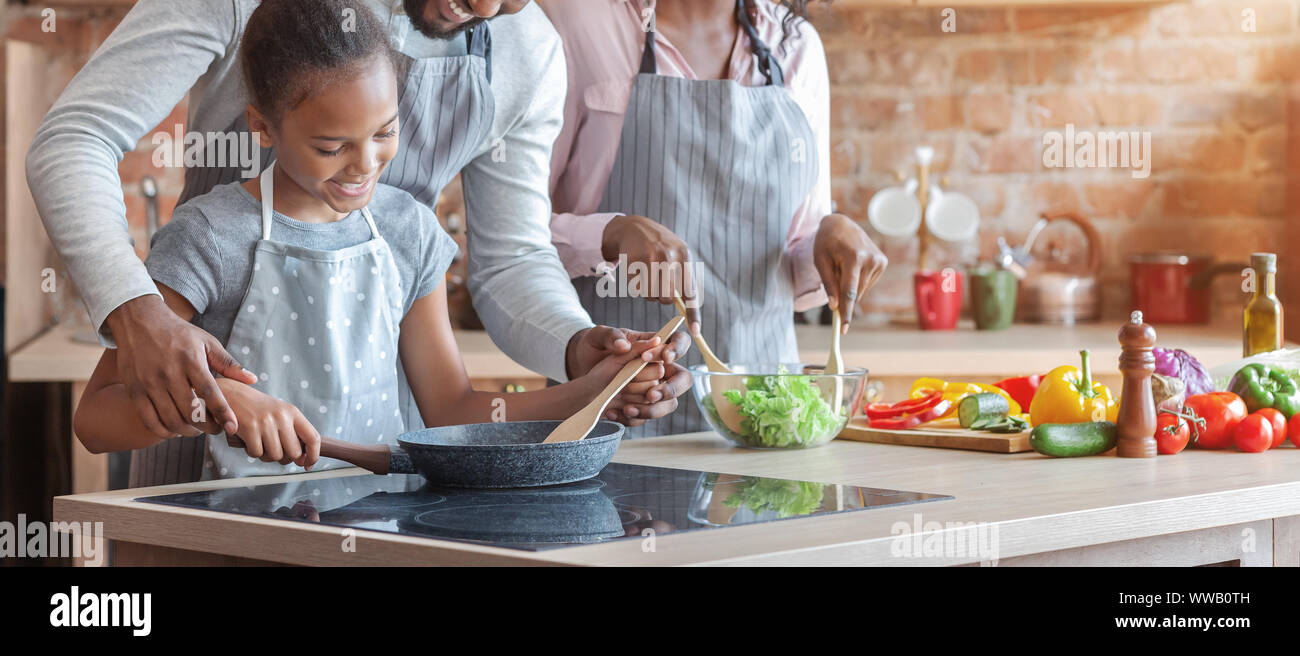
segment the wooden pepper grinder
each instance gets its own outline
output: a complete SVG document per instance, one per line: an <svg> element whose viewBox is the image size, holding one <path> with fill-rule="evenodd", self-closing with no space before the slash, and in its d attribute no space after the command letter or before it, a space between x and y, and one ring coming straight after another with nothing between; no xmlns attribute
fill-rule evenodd
<svg viewBox="0 0 1300 656"><path fill-rule="evenodd" d="M1157 427L1157 414L1151 386L1151 378L1155 370L1155 361L1152 349L1156 340L1156 331L1149 325L1144 323L1141 311L1134 311L1129 322L1120 330L1118 338L1122 347L1119 366L1123 376L1123 386L1118 421L1118 433L1117 456L1122 457L1149 458L1158 455L1155 434Z"/></svg>

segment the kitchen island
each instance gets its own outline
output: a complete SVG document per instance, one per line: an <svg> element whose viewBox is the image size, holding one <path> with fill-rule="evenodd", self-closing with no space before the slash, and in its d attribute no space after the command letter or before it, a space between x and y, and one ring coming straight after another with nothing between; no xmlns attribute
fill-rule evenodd
<svg viewBox="0 0 1300 656"><path fill-rule="evenodd" d="M530 551L362 530L352 532L310 522L251 516L134 501L138 497L276 483L286 477L230 480L59 497L53 501L56 522L103 522L104 537L114 542L114 564L489 565L837 565L930 566L972 565L996 559L998 565L1188 565L1300 566L1300 450L1288 445L1262 454L1192 450L1152 459L1122 459L1110 456L1052 460L1034 453L1000 454L839 441L807 451L756 451L733 448L716 435L701 433L623 442L614 462L950 495L950 499L727 527L640 535L594 544ZM355 476L364 472L352 469L296 476L298 480ZM974 544L993 545L993 552L975 551Z"/></svg>
<svg viewBox="0 0 1300 656"><path fill-rule="evenodd" d="M978 331L966 320L954 331L924 332L912 325L858 326L842 339L843 358L847 366L865 368L885 399L905 399L913 379L926 376L948 380L992 382L1012 376L1047 372L1062 364L1078 364L1078 350L1091 350L1095 378L1118 391L1119 322L1063 326L1018 324L1005 331ZM103 350L99 345L79 339L76 327L58 326L19 349L9 357L9 375L12 382L71 383L74 406ZM544 388L546 380L507 358L483 331L456 331L456 339L475 389L508 392ZM1216 324L1158 327L1160 345L1188 349L1209 367L1241 357L1241 325ZM67 435L72 462L73 492L95 492L109 489L108 456L88 453L73 436ZM829 326L799 325L795 328L803 362L825 362L830 341Z"/></svg>

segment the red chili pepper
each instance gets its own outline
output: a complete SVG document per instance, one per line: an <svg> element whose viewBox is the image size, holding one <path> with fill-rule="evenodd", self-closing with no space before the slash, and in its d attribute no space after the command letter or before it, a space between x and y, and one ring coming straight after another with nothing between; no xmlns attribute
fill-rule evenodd
<svg viewBox="0 0 1300 656"><path fill-rule="evenodd" d="M939 418L949 411L952 405L951 401L944 399L928 409L894 418L872 419L869 424L872 428L891 430L906 430Z"/></svg>
<svg viewBox="0 0 1300 656"><path fill-rule="evenodd" d="M878 403L869 405L866 410L867 417L873 420L894 418L903 415L918 412L936 406L942 399L942 393L935 392L920 398L907 400L894 404Z"/></svg>

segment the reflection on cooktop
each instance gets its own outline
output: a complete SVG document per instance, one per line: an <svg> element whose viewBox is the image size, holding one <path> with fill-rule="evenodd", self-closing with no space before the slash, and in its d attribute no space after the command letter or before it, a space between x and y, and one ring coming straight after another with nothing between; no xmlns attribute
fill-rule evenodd
<svg viewBox="0 0 1300 656"><path fill-rule="evenodd" d="M538 550L689 530L714 528L948 499L952 496L750 476L612 463L596 478L561 486L497 490L477 490L437 487L416 476L358 476L252 486L142 498L138 501L416 536L473 542L515 549Z"/></svg>

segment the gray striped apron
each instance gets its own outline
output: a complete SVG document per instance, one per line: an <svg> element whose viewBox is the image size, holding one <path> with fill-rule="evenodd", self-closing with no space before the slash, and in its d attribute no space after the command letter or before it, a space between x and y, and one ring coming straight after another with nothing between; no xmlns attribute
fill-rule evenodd
<svg viewBox="0 0 1300 656"><path fill-rule="evenodd" d="M599 211L646 216L655 219L686 242L692 254L694 282L701 297L702 334L720 358L733 363L798 362L793 322L793 290L785 246L793 218L813 187L818 173L815 137L806 116L785 89L782 71L750 22L742 0L738 1L737 14L768 84L749 88L730 80L701 81L657 75L654 31L648 32L641 67L631 92L617 155ZM668 321L675 312L672 306L636 298L611 296L597 277L583 277L573 283L595 323L650 331ZM631 438L710 430L690 394L682 397L676 413L627 432ZM689 365L703 362L694 348L684 361Z"/></svg>
<svg viewBox="0 0 1300 656"><path fill-rule="evenodd" d="M404 59L399 104L400 126L398 154L389 164L379 182L406 190L420 202L432 208L445 185L476 156L490 131L495 113L495 100L491 90L491 39L487 23L482 23L466 33L469 54L457 57ZM198 481L202 473L207 440L202 436L194 438L175 438L146 449L132 451L129 486L136 487ZM243 180L243 170L237 166L187 168L181 202L203 194L216 186ZM265 168L275 157L269 148L262 153L261 168ZM241 118L229 130L247 133L247 122Z"/></svg>

